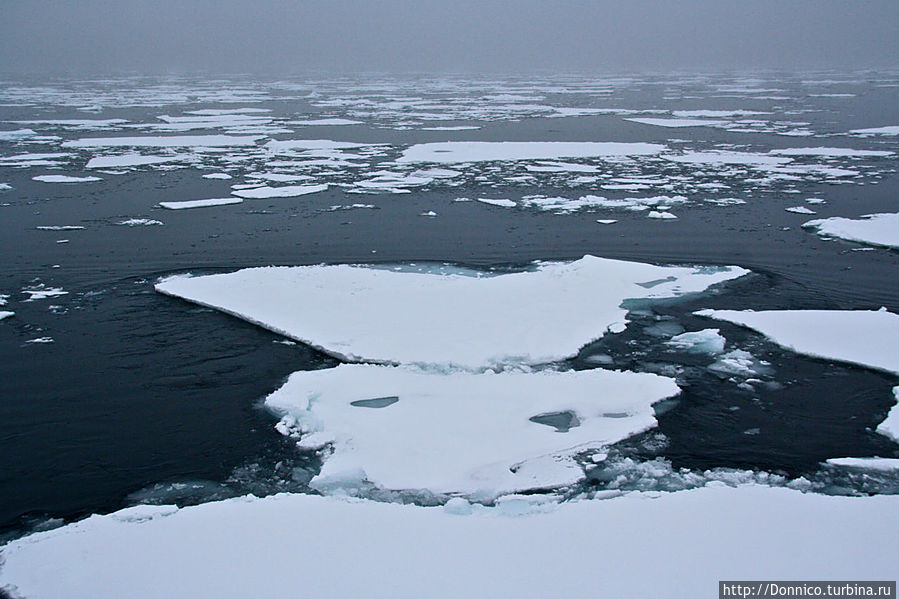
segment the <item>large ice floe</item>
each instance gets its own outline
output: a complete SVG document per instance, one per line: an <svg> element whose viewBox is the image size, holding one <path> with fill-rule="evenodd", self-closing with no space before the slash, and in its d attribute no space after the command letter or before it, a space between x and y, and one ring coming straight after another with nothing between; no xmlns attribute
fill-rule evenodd
<svg viewBox="0 0 899 599"><path fill-rule="evenodd" d="M836 238L872 245L899 249L899 213L880 213L864 215L859 219L851 219L839 217L812 220L802 224L804 228L815 230L820 236Z"/></svg>
<svg viewBox="0 0 899 599"><path fill-rule="evenodd" d="M656 425L652 404L680 392L673 380L652 374L598 370L560 372L556 371L486 373L482 374L429 372L414 368L352 364L324 370L295 372L285 385L266 399L266 407L283 416L277 429L298 438L300 448L325 451L324 465L310 485L322 491L364 490L365 484L388 490L430 494L459 494L484 501L510 492L571 486L585 476L574 456L601 448Z"/></svg>
<svg viewBox="0 0 899 599"><path fill-rule="evenodd" d="M652 300L703 291L710 286L748 273L739 267L718 268L661 266L586 256L571 263L536 262L526 271L494 275L466 269L435 267L430 271L412 272L408 269L346 265L250 268L227 274L193 277L179 274L157 284L158 291L227 312L312 346L344 360L434 364L480 369L500 364L542 364L572 357L582 346L602 336L609 329L620 330L626 322L625 300Z"/></svg>
<svg viewBox="0 0 899 599"><path fill-rule="evenodd" d="M538 496L512 497L489 509L456 499L441 508L294 494L240 498L178 509L174 506L138 506L19 539L4 547L0 584L16 597L81 599L173 597L245 598L278 596L403 598L510 597L695 597L717 587L717 580L773 579L794 580L883 580L885 572L895 572L895 542L899 532L895 496L854 498L804 494L794 490L751 485L734 488L719 485L674 493L635 493L603 501L574 501L552 506Z"/></svg>
<svg viewBox="0 0 899 599"><path fill-rule="evenodd" d="M598 158L655 155L666 149L664 145L645 143L592 142L468 142L449 142L427 143L414 145L405 150L397 162L401 163L422 162L445 163L528 160L547 160L559 158L573 158L594 157Z"/></svg>

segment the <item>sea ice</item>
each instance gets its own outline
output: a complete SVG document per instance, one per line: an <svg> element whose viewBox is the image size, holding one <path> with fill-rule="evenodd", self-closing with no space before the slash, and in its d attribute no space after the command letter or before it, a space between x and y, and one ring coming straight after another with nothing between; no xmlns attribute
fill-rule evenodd
<svg viewBox="0 0 899 599"><path fill-rule="evenodd" d="M727 310L701 310L697 315L734 323L758 331L775 343L798 353L833 361L845 362L899 374L899 316L885 310L869 311L812 310L737 311Z"/></svg>
<svg viewBox="0 0 899 599"><path fill-rule="evenodd" d="M884 471L895 471L899 470L899 459L895 458L865 457L845 457L843 458L832 458L827 460L828 464L853 468Z"/></svg>
<svg viewBox="0 0 899 599"><path fill-rule="evenodd" d="M896 403L891 410L885 420L881 422L877 429L877 432L889 437L893 440L899 443L899 386L893 388L893 393Z"/></svg>
<svg viewBox="0 0 899 599"><path fill-rule="evenodd" d="M115 168L161 164L176 161L183 160L190 157L186 155L157 156L134 154L128 154L112 156L100 156L92 158L86 163L86 168Z"/></svg>
<svg viewBox="0 0 899 599"><path fill-rule="evenodd" d="M35 131L31 129L26 129L22 129L7 131L0 131L0 141L15 141L37 135Z"/></svg>
<svg viewBox="0 0 899 599"><path fill-rule="evenodd" d="M13 316L16 313L9 311L0 311L0 320Z"/></svg>
<svg viewBox="0 0 899 599"><path fill-rule="evenodd" d="M648 213L647 216L649 218L665 220L670 220L677 219L677 216L667 211L663 211L653 210Z"/></svg>
<svg viewBox="0 0 899 599"><path fill-rule="evenodd" d="M497 363L548 363L571 357L581 346L602 336L609 327L624 326L627 310L620 305L627 299L653 300L700 292L714 284L742 276L749 271L736 267L714 268L666 267L587 256L571 263L538 262L528 271L488 277L474 271L459 271L455 274L396 272L382 268L349 265L251 268L228 274L195 277L173 276L156 285L158 291L230 313L325 351L341 359L413 363L452 364L478 369ZM639 283L661 280L660 284L648 288Z"/></svg>
<svg viewBox="0 0 899 599"><path fill-rule="evenodd" d="M223 198L219 199L210 199L183 201L161 202L158 205L166 209L177 210L224 205L238 204L244 201L240 198Z"/></svg>
<svg viewBox="0 0 899 599"><path fill-rule="evenodd" d="M719 329L704 329L704 330L693 332L686 332L673 337L666 343L676 348L698 353L718 354L724 351L726 340L720 333Z"/></svg>
<svg viewBox="0 0 899 599"><path fill-rule="evenodd" d="M286 123L290 125L309 126L341 126L363 124L362 121L340 118L322 118L320 119L303 120L293 121L289 121Z"/></svg>
<svg viewBox="0 0 899 599"><path fill-rule="evenodd" d="M144 226L163 225L164 223L158 220L143 218L130 218L117 222L116 224L130 227L137 226Z"/></svg>
<svg viewBox="0 0 899 599"><path fill-rule="evenodd" d="M893 152L887 151L860 150L849 148L819 147L808 147L806 148L797 148L779 149L771 150L768 154L787 156L811 156L834 157L881 157L893 155Z"/></svg>
<svg viewBox="0 0 899 599"><path fill-rule="evenodd" d="M571 158L592 157L601 158L656 155L666 149L664 145L645 143L593 142L470 142L449 142L429 143L414 145L405 150L396 162L403 163L423 162L444 163L457 163L491 161L537 160L549 160L559 158Z"/></svg>
<svg viewBox="0 0 899 599"><path fill-rule="evenodd" d="M861 129L851 130L850 133L862 135L899 135L899 126L886 126L882 127Z"/></svg>
<svg viewBox="0 0 899 599"><path fill-rule="evenodd" d="M804 206L796 206L794 207L785 208L785 211L798 214L802 214L807 215L816 214L816 212Z"/></svg>
<svg viewBox="0 0 899 599"><path fill-rule="evenodd" d="M728 121L705 119L671 118L626 118L625 120L648 125L677 128L688 127L713 126L724 126L729 124Z"/></svg>
<svg viewBox="0 0 899 599"><path fill-rule="evenodd" d="M368 483L387 490L423 490L436 494L455 493L486 500L509 492L570 486L585 476L573 455L592 449L596 450L656 425L651 404L680 393L674 381L657 375L606 370L518 372L475 374L463 372L430 372L408 367L345 364L331 369L294 372L285 384L265 400L265 405L281 417L279 431L299 437L299 447L323 451L323 469L309 484L323 491L338 491ZM575 424L563 434L553 427L535 421L540 415L568 412ZM377 409L361 409L361 401L370 398L391 398Z"/></svg>
<svg viewBox="0 0 899 599"><path fill-rule="evenodd" d="M228 180L232 179L232 176L226 173L209 173L201 176L205 179Z"/></svg>
<svg viewBox="0 0 899 599"><path fill-rule="evenodd" d="M102 181L102 178L90 176L86 177L78 177L62 175L41 175L39 176L32 177L32 180L49 183L77 183Z"/></svg>
<svg viewBox="0 0 899 599"><path fill-rule="evenodd" d="M34 227L38 230L51 231L61 231L82 230L86 228L83 226L75 225L42 225Z"/></svg>
<svg viewBox="0 0 899 599"><path fill-rule="evenodd" d="M321 184L317 185L300 185L275 187L265 186L232 191L233 194L239 197L247 199L260 199L275 198L294 197L321 192L328 188L328 184Z"/></svg>
<svg viewBox="0 0 899 599"><path fill-rule="evenodd" d="M866 244L899 249L899 213L880 213L876 214L862 215L860 219L852 219L837 217L809 221L803 224L804 228L814 229L820 236L833 237Z"/></svg>
<svg viewBox="0 0 899 599"><path fill-rule="evenodd" d="M246 598L302 595L311 597L446 598L493 596L532 599L551 597L698 597L717 587L718 580L883 580L896 569L897 496L837 497L755 485L732 488L722 484L674 493L635 492L605 500L568 502L516 516L508 510L454 502L442 508L297 494L280 494L258 499L250 496L188 507L144 506L102 516L96 515L75 523L15 540L4 547L0 586L29 599L57 598L88 599L182 597Z"/></svg>
<svg viewBox="0 0 899 599"><path fill-rule="evenodd" d="M764 154L717 150L704 152L688 152L682 155L664 155L665 159L677 162L691 164L732 165L742 165L756 167L773 167L789 163L793 159L786 157L781 157Z"/></svg>
<svg viewBox="0 0 899 599"><path fill-rule="evenodd" d="M502 207L511 208L517 205L514 201L507 199L497 199L481 198L477 198L477 201L483 203Z"/></svg>
<svg viewBox="0 0 899 599"><path fill-rule="evenodd" d="M63 147L84 149L95 148L120 147L224 147L255 146L257 141L264 138L261 136L244 136L207 135L203 136L162 136L128 137L86 138L64 142L60 145Z"/></svg>

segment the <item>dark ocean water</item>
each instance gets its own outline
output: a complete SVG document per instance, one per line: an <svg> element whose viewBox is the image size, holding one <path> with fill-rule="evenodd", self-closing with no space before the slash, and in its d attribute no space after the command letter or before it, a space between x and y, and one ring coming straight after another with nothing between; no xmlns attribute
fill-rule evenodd
<svg viewBox="0 0 899 599"><path fill-rule="evenodd" d="M240 492L300 488L316 465L273 430L275 419L258 405L293 370L329 367L336 361L302 345L281 345L279 336L233 318L154 293L153 282L171 272L217 272L258 265L432 261L480 267L522 265L533 260L576 259L586 254L653 263L739 265L757 273L710 296L652 308L634 315L634 326L591 346L570 362L574 368L595 367L590 354L611 354L616 367L663 372L676 365L684 392L674 407L659 415L659 428L623 447L643 459L667 458L675 468L702 469L724 467L813 476L826 457L899 455L897 446L872 431L890 408L897 377L794 355L745 330L689 315L694 309L899 309L899 252L887 250L857 251L858 244L824 240L799 226L808 219L896 211L899 188L895 157L852 161L862 174L846 183L807 178L762 188L741 172L718 174L731 182L730 190L692 193L673 223L647 219L644 213L615 210L561 214L453 201L460 197L512 198L599 193L554 179L499 186L504 174L464 178L458 186L430 185L405 194L351 194L339 186L310 196L250 201L238 205L174 212L154 207L160 201L224 197L243 179L208 180L199 175L218 170L207 163L167 170L143 166L96 183L56 184L32 181L33 175L61 173L83 177L88 153L77 153L60 168L0 166L0 181L13 187L0 193L0 288L15 316L0 323L0 528L14 532L46 516L68 518L115 509L135 499L159 497L189 501ZM850 129L899 124L896 79L870 73L769 77L759 84L724 78L656 78L609 84L612 91L542 92L544 104L657 110L740 109L774 113L769 122L793 118L816 135L800 137L766 132L740 133L706 127L676 129L638 125L612 113L562 118L527 115L436 122L443 125L476 124L479 130L433 131L396 129L404 115L358 115L315 102L365 90L364 83L302 81L294 91L285 83L169 81L167 100L158 82L0 82L0 121L120 118L141 124L188 110L248 106L271 109L277 117L345 116L365 121L362 125L302 128L272 136L277 139L328 139L404 146L428 141L485 140L649 142L741 151L823 146L898 151L897 137L848 137ZM772 365L768 383L752 393L706 370L709 360L656 351L647 326L670 321L691 331L713 326ZM421 89L413 83L380 81L378 98L415 94L444 104L494 88L522 93L534 82L487 81ZM197 135L223 132L79 131L59 126L37 132L62 138L39 143L0 141L0 156L59 151L64 139L120 135ZM64 289L68 294L29 303L21 290L40 284ZM211 95L209 91L239 87L264 96L258 103ZM816 218L784 211L807 198L826 198ZM160 219L165 225L131 227L114 224L129 217ZM142 88L162 95L158 106L134 106ZM719 207L702 201L706 197L742 197L747 204ZM778 89L772 92L720 92L723 85ZM373 204L377 209L327 211L330 205ZM658 195L650 191L600 193L612 197ZM77 225L85 229L49 231L36 226ZM637 166L635 172L653 175L657 166ZM617 218L614 226L597 225L597 218ZM5 122L2 131L33 126ZM77 110L97 103L101 111ZM48 336L53 343L27 343ZM438 218L419 216L432 209Z"/></svg>

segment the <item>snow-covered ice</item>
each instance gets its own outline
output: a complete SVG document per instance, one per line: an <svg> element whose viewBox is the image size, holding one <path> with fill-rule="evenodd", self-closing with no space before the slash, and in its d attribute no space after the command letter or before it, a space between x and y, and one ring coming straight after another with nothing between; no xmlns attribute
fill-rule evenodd
<svg viewBox="0 0 899 599"><path fill-rule="evenodd" d="M2 320L9 317L14 316L15 313L11 311L0 311L0 320Z"/></svg>
<svg viewBox="0 0 899 599"><path fill-rule="evenodd" d="M92 157L86 164L86 168L117 168L160 164L182 160L190 157L183 155L159 156L136 154L135 153L121 155Z"/></svg>
<svg viewBox="0 0 899 599"><path fill-rule="evenodd" d="M882 127L870 128L851 130L850 133L862 135L899 135L899 126L886 126Z"/></svg>
<svg viewBox="0 0 899 599"><path fill-rule="evenodd" d="M509 208L514 207L518 204L510 199L497 199L481 198L477 198L477 201L483 203L491 205Z"/></svg>
<svg viewBox="0 0 899 599"><path fill-rule="evenodd" d="M673 380L651 374L596 370L485 373L431 372L405 367L345 364L331 369L295 372L281 388L265 399L265 405L282 417L278 430L299 437L298 446L308 449L324 449L322 470L309 484L323 491L340 491L367 483L389 490L422 490L436 494L454 493L488 500L505 493L570 486L585 476L573 455L592 449L599 449L656 425L652 404L680 392ZM572 426L563 432L533 419L550 414L566 414ZM369 398L391 398L376 409L362 407Z"/></svg>
<svg viewBox="0 0 899 599"><path fill-rule="evenodd" d="M263 139L265 136L244 136L206 135L204 136L162 136L126 137L85 138L63 142L61 147L86 149L93 148L122 147L229 147L254 146L258 140Z"/></svg>
<svg viewBox="0 0 899 599"><path fill-rule="evenodd" d="M899 443L899 386L893 388L893 393L896 403L892 408L885 420L882 421L876 430L877 432L889 437L898 443Z"/></svg>
<svg viewBox="0 0 899 599"><path fill-rule="evenodd" d="M418 144L408 147L396 162L403 163L423 162L444 163L457 163L491 161L539 160L549 160L559 158L572 158L591 157L600 158L655 155L666 149L664 145L644 143L593 142L445 142Z"/></svg>
<svg viewBox="0 0 899 599"><path fill-rule="evenodd" d="M880 213L876 214L862 215L860 219L852 219L837 217L809 221L803 224L804 228L813 229L821 236L837 238L872 245L894 248L899 248L899 213Z"/></svg>
<svg viewBox="0 0 899 599"><path fill-rule="evenodd" d="M775 343L798 353L829 360L849 363L899 374L899 316L886 310L869 311L819 310L783 310L761 311L703 310L695 314L729 322L750 328L764 335Z"/></svg>
<svg viewBox="0 0 899 599"><path fill-rule="evenodd" d="M321 118L319 119L300 120L294 121L289 121L286 123L290 125L309 126L342 126L362 124L362 121L342 118Z"/></svg>
<svg viewBox="0 0 899 599"><path fill-rule="evenodd" d="M821 147L807 147L805 148L792 148L771 150L768 154L787 156L810 156L833 157L882 157L894 155L891 151L860 150L849 148Z"/></svg>
<svg viewBox="0 0 899 599"><path fill-rule="evenodd" d="M209 173L201 176L205 179L228 180L232 179L232 176L226 173Z"/></svg>
<svg viewBox="0 0 899 599"><path fill-rule="evenodd" d="M827 463L833 465L860 469L886 471L895 471L899 470L899 458L861 457L845 457L843 458L832 458L827 460Z"/></svg>
<svg viewBox="0 0 899 599"><path fill-rule="evenodd" d="M646 217L650 218L664 220L672 220L677 219L677 216L669 212L665 211L653 210L648 213Z"/></svg>
<svg viewBox="0 0 899 599"><path fill-rule="evenodd" d="M728 125L727 121L704 119L674 118L626 118L625 120L648 125L677 128L708 126L719 126Z"/></svg>
<svg viewBox="0 0 899 599"><path fill-rule="evenodd" d="M633 493L606 500L569 502L554 508L537 506L517 517L512 505L487 508L456 501L447 507L428 507L285 493L264 498L245 497L178 509L173 506L138 506L19 539L4 547L0 585L30 599L65 597L72 599L187 597L245 598L301 595L313 597L436 598L493 596L529 599L552 597L695 597L717 588L717 580L771 579L794 580L881 580L896 568L897 496L833 497L755 485L734 488L718 485L675 493Z"/></svg>
<svg viewBox="0 0 899 599"><path fill-rule="evenodd" d="M809 215L816 214L816 212L804 206L795 206L791 207L785 208L785 211L793 213L800 214Z"/></svg>
<svg viewBox="0 0 899 599"><path fill-rule="evenodd" d="M42 175L33 177L32 180L48 183L78 183L102 181L102 178L93 176L81 177L61 175Z"/></svg>
<svg viewBox="0 0 899 599"><path fill-rule="evenodd" d="M315 347L343 359L414 363L451 364L480 369L495 363L547 363L571 357L581 346L602 336L607 329L624 325L628 311L620 306L625 299L657 299L704 291L710 286L748 273L740 268L667 267L586 256L571 263L536 262L530 271L486 277L475 271L458 271L453 274L405 272L351 265L251 268L228 274L195 277L173 276L157 284L156 290L230 313Z"/></svg>
<svg viewBox="0 0 899 599"><path fill-rule="evenodd" d="M130 218L117 222L116 224L129 227L138 226L146 226L163 225L164 223L158 220L145 218Z"/></svg>
<svg viewBox="0 0 899 599"><path fill-rule="evenodd" d="M80 225L41 225L34 227L38 230L49 231L63 231L82 230L86 228Z"/></svg>
<svg viewBox="0 0 899 599"><path fill-rule="evenodd" d="M277 198L294 197L321 192L328 188L328 184L320 184L316 185L303 185L272 187L268 186L257 187L232 191L233 195L247 199L260 199Z"/></svg>
<svg viewBox="0 0 899 599"><path fill-rule="evenodd" d="M207 199L183 201L159 202L159 206L167 209L176 210L226 205L243 203L243 199L239 198L221 198L219 199Z"/></svg>
<svg viewBox="0 0 899 599"><path fill-rule="evenodd" d="M716 354L722 353L725 347L726 339L721 335L719 329L704 329L704 330L693 332L687 332L673 336L667 343L673 347L697 353Z"/></svg>

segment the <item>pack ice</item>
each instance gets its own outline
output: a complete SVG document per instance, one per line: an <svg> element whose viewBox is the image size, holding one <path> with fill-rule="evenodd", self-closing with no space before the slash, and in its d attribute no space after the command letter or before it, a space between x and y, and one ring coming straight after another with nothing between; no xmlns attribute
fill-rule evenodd
<svg viewBox="0 0 899 599"><path fill-rule="evenodd" d="M652 300L703 291L710 286L748 273L739 267L718 268L661 266L586 256L573 262L535 262L528 271L494 275L461 269L439 272L417 272L351 265L250 268L227 274L194 277L178 274L155 285L160 292L224 311L312 346L345 361L440 364L479 370L497 364L544 364L574 356L582 346L602 336L607 330L624 328L627 311L621 304L626 300Z"/></svg>

